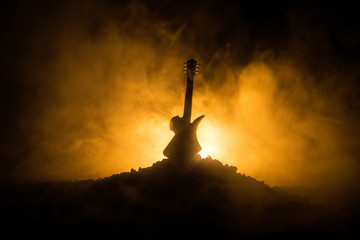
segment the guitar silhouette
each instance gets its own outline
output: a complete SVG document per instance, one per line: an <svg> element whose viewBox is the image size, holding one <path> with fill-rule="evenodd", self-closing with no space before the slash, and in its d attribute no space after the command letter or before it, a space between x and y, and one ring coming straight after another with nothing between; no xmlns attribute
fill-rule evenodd
<svg viewBox="0 0 360 240"><path fill-rule="evenodd" d="M180 157L187 158L192 157L201 151L201 147L199 143L196 135L196 131L200 122L205 116L203 115L199 117L191 123L191 113L192 105L193 85L194 77L199 71L199 65L194 59L190 59L184 65L184 71L187 75L187 86L186 91L183 117L176 116L171 119L170 124L170 128L175 134L174 136L163 152L164 155L169 158L176 158Z"/></svg>

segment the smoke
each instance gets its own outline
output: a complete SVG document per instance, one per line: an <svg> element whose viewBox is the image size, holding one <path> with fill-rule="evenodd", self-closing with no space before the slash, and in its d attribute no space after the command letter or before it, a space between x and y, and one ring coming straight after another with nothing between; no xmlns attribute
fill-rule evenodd
<svg viewBox="0 0 360 240"><path fill-rule="evenodd" d="M273 19L266 24L247 12L252 6L212 1L188 8L186 4L178 5L140 1L115 3L109 2L88 1L63 5L59 3L44 5L21 2L11 8L9 18L13 20L5 46L8 66L2 104L8 118L2 120L4 145L1 150L5 175L17 176L22 175L24 179L79 179L103 177L132 168L145 167L163 158L162 152L172 136L169 126L170 117L182 114L185 86L182 65L187 59L194 58L201 64L201 74L195 79L193 107L193 119L202 114L206 116L198 131L199 142L207 153L225 163L237 166L239 171L272 185L304 185L343 184L357 180L359 145L357 81L359 76L356 61L346 61L334 46L334 41L347 49L354 48L356 39L344 36L342 25L331 25L338 19L330 12L299 5L278 10L279 18L261 8L260 13ZM10 100L13 107L5 107Z"/></svg>

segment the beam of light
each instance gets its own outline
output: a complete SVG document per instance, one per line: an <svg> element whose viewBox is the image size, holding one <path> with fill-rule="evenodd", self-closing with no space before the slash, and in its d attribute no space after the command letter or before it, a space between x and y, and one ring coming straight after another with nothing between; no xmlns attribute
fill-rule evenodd
<svg viewBox="0 0 360 240"><path fill-rule="evenodd" d="M198 136L199 141L202 147L202 149L199 153L203 159L209 156L213 158L219 158L223 152L222 151L224 143L223 144L222 139L225 137L222 137L222 130L208 119L204 119L200 125L199 126L197 134Z"/></svg>

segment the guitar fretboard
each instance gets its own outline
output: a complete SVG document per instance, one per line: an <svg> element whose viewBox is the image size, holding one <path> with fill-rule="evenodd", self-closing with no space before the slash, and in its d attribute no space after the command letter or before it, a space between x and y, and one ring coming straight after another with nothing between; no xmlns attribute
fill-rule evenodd
<svg viewBox="0 0 360 240"><path fill-rule="evenodd" d="M187 81L187 86L186 90L185 99L184 109L183 118L186 122L190 123L191 121L192 102L193 90L193 79L190 79L188 76Z"/></svg>

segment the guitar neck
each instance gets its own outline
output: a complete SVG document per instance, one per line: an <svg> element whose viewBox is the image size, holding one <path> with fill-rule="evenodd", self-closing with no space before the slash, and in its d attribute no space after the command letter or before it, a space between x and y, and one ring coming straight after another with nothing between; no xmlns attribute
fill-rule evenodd
<svg viewBox="0 0 360 240"><path fill-rule="evenodd" d="M186 90L185 99L184 109L183 118L185 121L190 123L191 121L191 115L192 105L193 87L193 79L192 79L188 77L187 80L187 86Z"/></svg>

